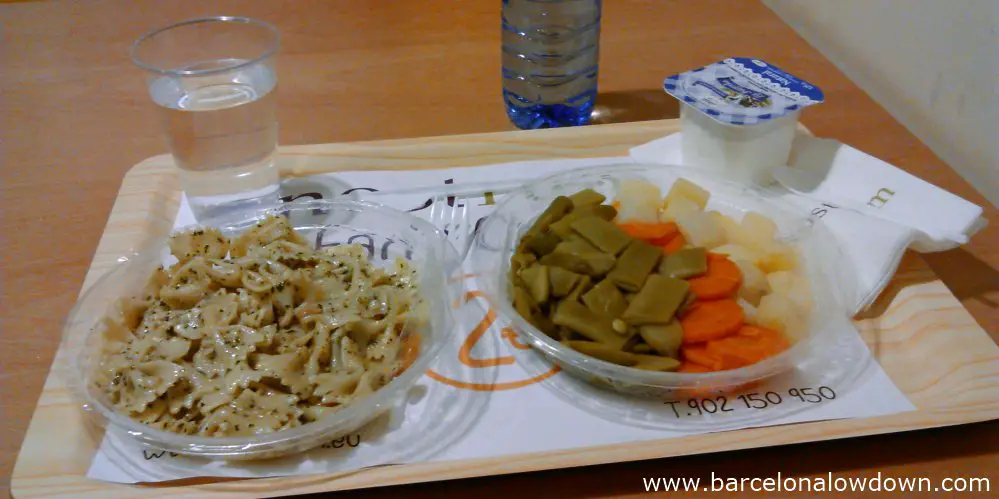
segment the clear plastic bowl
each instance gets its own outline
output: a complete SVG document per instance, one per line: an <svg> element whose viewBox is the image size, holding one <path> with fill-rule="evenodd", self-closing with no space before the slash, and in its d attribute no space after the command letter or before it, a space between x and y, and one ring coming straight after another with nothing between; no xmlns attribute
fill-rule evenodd
<svg viewBox="0 0 999 499"><path fill-rule="evenodd" d="M161 238L135 254L121 257L119 263L87 289L70 313L64 326L63 343L70 360L62 369L65 381L85 411L98 425L121 430L144 445L185 455L228 460L264 459L304 451L354 431L402 401L452 335L456 324L456 304L465 291L460 272L461 262L453 246L444 239L443 231L409 214L373 203L354 201L309 201L290 204L280 208L205 222L197 227L218 227L226 236L239 234L270 214L286 214L295 229L309 240L324 243L358 243L368 246L373 253L372 265L388 266L399 256L409 258L419 275L421 293L430 306L428 327L419 331L421 342L419 356L409 368L381 389L321 420L278 432L242 437L208 437L184 435L149 427L116 411L92 382L101 340L94 327L118 299L139 292L153 270L168 259L167 238Z"/></svg>
<svg viewBox="0 0 999 499"><path fill-rule="evenodd" d="M851 289L851 269L833 268L840 252L836 238L821 222L779 201L772 192L759 188L729 182L708 171L678 166L622 164L581 169L542 179L506 196L477 233L471 256L478 285L500 316L510 323L526 343L570 374L592 384L630 395L671 399L712 392L724 392L783 373L829 347L841 344L852 329L849 325L849 313L840 289ZM804 272L812 289L815 306L808 320L808 335L787 351L753 365L734 370L710 373L651 372L622 366L584 355L564 346L531 325L513 309L508 278L510 259L521 236L533 223L536 217L559 195L569 195L589 187L612 199L616 197L619 181L626 178L644 179L658 185L664 196L676 179L685 178L708 190L711 196L706 210L715 210L739 220L745 212L754 211L773 219L778 228L778 240L797 248L804 261Z"/></svg>

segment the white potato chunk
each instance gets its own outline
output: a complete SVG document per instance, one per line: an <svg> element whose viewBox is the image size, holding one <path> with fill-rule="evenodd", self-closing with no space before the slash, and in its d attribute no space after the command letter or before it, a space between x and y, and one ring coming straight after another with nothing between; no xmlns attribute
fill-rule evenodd
<svg viewBox="0 0 999 499"><path fill-rule="evenodd" d="M783 294L786 296L790 296L796 280L796 275L789 271L778 271L768 274L766 278L773 292Z"/></svg>
<svg viewBox="0 0 999 499"><path fill-rule="evenodd" d="M807 336L808 323L806 314L796 307L794 303L787 297L781 294L771 293L762 297L752 321L760 326L776 330L784 334L792 344Z"/></svg>
<svg viewBox="0 0 999 499"><path fill-rule="evenodd" d="M757 251L746 247L734 244L725 244L712 249L712 253L727 254L731 260L744 260L755 263L761 256Z"/></svg>
<svg viewBox="0 0 999 499"><path fill-rule="evenodd" d="M756 307L752 304L741 298L738 298L736 301L742 309L744 313L745 321L748 323L753 324L757 311Z"/></svg>
<svg viewBox="0 0 999 499"><path fill-rule="evenodd" d="M792 246L786 244L776 243L772 243L764 247L759 258L756 262L757 266L766 273L770 273L780 271L797 271L800 267L800 258L796 249Z"/></svg>
<svg viewBox="0 0 999 499"><path fill-rule="evenodd" d="M661 192L659 187L645 180L635 179L621 179L619 186L619 190L615 199L619 203L617 219L623 222L657 223L659 217L659 208L661 200Z"/></svg>
<svg viewBox="0 0 999 499"><path fill-rule="evenodd" d="M807 279L790 271L778 271L766 275L766 279L773 293L781 294L791 300L800 311L805 312L810 311L812 307L812 296L810 287Z"/></svg>
<svg viewBox="0 0 999 499"><path fill-rule="evenodd" d="M713 216L725 232L727 242L733 244L740 239L741 228L740 224L730 217L716 211L710 211L709 213Z"/></svg>
<svg viewBox="0 0 999 499"><path fill-rule="evenodd" d="M699 206L695 202L683 197L677 197L672 200L671 204L667 205L660 217L660 222L676 221L686 216L694 214L702 213Z"/></svg>
<svg viewBox="0 0 999 499"><path fill-rule="evenodd" d="M665 199L665 205L668 207L675 199L684 198L695 203L699 210L704 210L707 203L710 198L710 193L701 187L686 179L680 178L673 183Z"/></svg>
<svg viewBox="0 0 999 499"><path fill-rule="evenodd" d="M730 237L730 241L737 244L759 250L763 249L774 243L775 237L777 235L776 226L771 220L755 212L749 212L744 217L737 229L733 228L728 229L732 232Z"/></svg>
<svg viewBox="0 0 999 499"><path fill-rule="evenodd" d="M681 233L689 244L710 249L720 246L725 243L725 236L724 232L713 217L702 211L698 211L675 219Z"/></svg>
<svg viewBox="0 0 999 499"><path fill-rule="evenodd" d="M772 220L756 212L747 212L740 224L744 231L758 234L762 238L768 241L774 240L777 234L777 226Z"/></svg>
<svg viewBox="0 0 999 499"><path fill-rule="evenodd" d="M755 306L759 304L763 296L771 291L771 287L767 280L767 276L750 261L729 257L739 268L742 274L742 283L738 294L741 299L746 301Z"/></svg>

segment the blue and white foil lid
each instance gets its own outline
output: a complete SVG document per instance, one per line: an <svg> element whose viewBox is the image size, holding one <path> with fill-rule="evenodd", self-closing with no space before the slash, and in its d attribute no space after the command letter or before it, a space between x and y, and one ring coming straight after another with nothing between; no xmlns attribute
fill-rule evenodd
<svg viewBox="0 0 999 499"><path fill-rule="evenodd" d="M753 125L779 118L811 105L823 102L825 96L819 88L759 59L743 58L730 58L723 61L667 77L663 83L666 92L720 122L729 125Z"/></svg>

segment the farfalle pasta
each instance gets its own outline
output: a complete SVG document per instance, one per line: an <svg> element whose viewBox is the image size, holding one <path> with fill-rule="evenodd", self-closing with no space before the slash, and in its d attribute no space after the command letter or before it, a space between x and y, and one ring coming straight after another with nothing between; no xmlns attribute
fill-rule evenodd
<svg viewBox="0 0 999 499"><path fill-rule="evenodd" d="M345 245L315 250L281 217L269 217L231 241L215 228L192 231L172 236L169 247L177 263L154 271L141 295L122 299L101 322L102 348L94 383L119 412L150 426L182 434L218 437L248 435L278 431L314 422L382 387L404 369L418 347L415 331L424 325L428 313L418 295L417 275L405 260L397 259L388 270L372 266L363 246Z"/></svg>

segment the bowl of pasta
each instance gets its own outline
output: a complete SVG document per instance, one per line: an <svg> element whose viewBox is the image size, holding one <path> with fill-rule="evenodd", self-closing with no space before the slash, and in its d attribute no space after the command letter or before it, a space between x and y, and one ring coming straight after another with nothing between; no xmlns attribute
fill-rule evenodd
<svg viewBox="0 0 999 499"><path fill-rule="evenodd" d="M307 450L357 429L400 402L421 377L454 330L457 301L463 292L459 256L440 230L411 215L373 203L354 201L308 201L250 215L219 219L180 229L133 255L127 256L85 291L67 318L62 335L69 355L64 377L86 412L100 423L123 431L145 445L186 455L232 460L269 458Z"/></svg>

